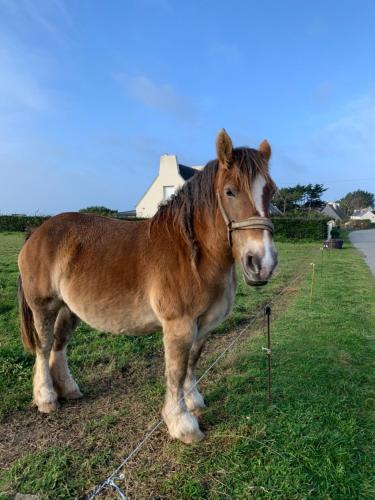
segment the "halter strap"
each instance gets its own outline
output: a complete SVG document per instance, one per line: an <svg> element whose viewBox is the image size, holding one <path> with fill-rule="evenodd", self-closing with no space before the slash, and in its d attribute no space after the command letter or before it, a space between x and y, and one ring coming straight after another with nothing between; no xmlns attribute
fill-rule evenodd
<svg viewBox="0 0 375 500"><path fill-rule="evenodd" d="M235 230L252 229L268 230L272 235L274 231L274 226L270 218L259 216L255 216L239 221L231 221L228 216L223 206L219 192L217 192L218 205L220 209L222 215L227 227L228 239L230 245L232 248L232 232Z"/></svg>

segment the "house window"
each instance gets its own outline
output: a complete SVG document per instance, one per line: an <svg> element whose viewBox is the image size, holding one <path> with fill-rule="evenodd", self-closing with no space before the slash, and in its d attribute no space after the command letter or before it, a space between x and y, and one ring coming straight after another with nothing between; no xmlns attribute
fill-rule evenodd
<svg viewBox="0 0 375 500"><path fill-rule="evenodd" d="M165 201L169 199L174 193L175 191L175 187L173 186L163 186L163 200Z"/></svg>

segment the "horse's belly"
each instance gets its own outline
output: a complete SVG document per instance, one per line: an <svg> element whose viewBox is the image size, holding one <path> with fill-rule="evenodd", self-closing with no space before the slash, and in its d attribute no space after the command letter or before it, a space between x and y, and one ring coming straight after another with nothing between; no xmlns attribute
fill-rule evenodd
<svg viewBox="0 0 375 500"><path fill-rule="evenodd" d="M160 330L161 326L151 309L142 308L135 312L129 309L125 309L118 314L114 311L112 317L93 317L93 322L89 321L87 322L95 328L117 334L138 335L153 333Z"/></svg>
<svg viewBox="0 0 375 500"><path fill-rule="evenodd" d="M161 325L152 309L147 301L132 300L130 296L126 299L120 301L116 298L104 300L99 300L95 302L87 302L78 300L70 301L65 301L70 309L82 320L94 328L100 330L118 334L139 335L152 333L160 329Z"/></svg>
<svg viewBox="0 0 375 500"><path fill-rule="evenodd" d="M151 308L138 308L136 312L130 308L125 307L121 310L114 310L108 309L102 314L97 310L87 310L81 315L78 316L95 329L106 331L117 334L139 335L152 333L158 330L161 326Z"/></svg>

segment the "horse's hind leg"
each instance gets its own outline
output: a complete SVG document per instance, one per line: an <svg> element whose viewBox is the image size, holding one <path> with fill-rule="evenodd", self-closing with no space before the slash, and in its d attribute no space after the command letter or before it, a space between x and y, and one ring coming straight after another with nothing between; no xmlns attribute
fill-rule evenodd
<svg viewBox="0 0 375 500"><path fill-rule="evenodd" d="M56 311L47 305L36 308L33 308L33 314L35 329L37 334L38 340L35 351L36 357L33 381L33 400L40 412L49 413L57 408L57 394L54 388L49 366L49 359L54 337L53 338L54 325L56 317Z"/></svg>
<svg viewBox="0 0 375 500"><path fill-rule="evenodd" d="M167 321L163 322L166 375L167 382L166 399L162 414L171 436L186 443L190 443L198 441L203 438L203 433L200 431L197 419L188 410L184 398L183 386L186 377L189 355L196 329L191 320L189 318L177 320Z"/></svg>
<svg viewBox="0 0 375 500"><path fill-rule="evenodd" d="M54 328L54 341L50 357L49 364L54 386L60 398L75 399L82 397L81 393L69 370L67 359L67 345L70 337L73 331L79 323L79 319L70 311L68 307L64 305L59 311Z"/></svg>

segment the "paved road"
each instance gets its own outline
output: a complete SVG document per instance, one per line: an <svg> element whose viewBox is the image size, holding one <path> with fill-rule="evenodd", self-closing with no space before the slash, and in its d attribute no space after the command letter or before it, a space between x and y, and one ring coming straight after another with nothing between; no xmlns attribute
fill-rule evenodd
<svg viewBox="0 0 375 500"><path fill-rule="evenodd" d="M375 228L370 230L360 230L350 233L350 237L351 241L364 255L365 260L369 266L375 277Z"/></svg>

